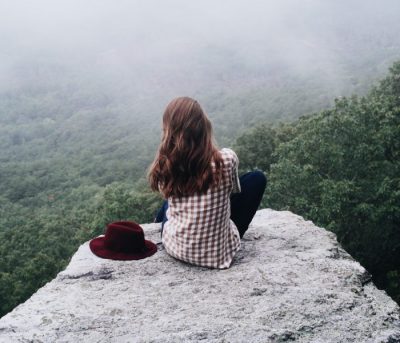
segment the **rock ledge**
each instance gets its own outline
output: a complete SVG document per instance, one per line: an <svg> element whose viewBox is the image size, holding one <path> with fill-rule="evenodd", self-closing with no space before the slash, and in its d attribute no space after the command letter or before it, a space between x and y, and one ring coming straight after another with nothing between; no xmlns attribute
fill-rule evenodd
<svg viewBox="0 0 400 343"><path fill-rule="evenodd" d="M68 267L29 299L0 320L0 342L217 342L283 342L287 341L306 342L400 342L400 308L384 291L376 289L367 271L338 245L334 234L290 212L265 209L258 211L231 268L226 270L214 270L192 266L178 261L167 255L160 244L157 254L144 260L123 262L100 259L91 253L87 243L83 244L73 257ZM146 238L159 243L159 224L144 224Z"/></svg>

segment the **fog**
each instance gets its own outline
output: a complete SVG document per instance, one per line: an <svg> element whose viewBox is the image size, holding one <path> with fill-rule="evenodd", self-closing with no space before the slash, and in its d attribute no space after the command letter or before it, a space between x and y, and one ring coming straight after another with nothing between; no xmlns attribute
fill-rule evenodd
<svg viewBox="0 0 400 343"><path fill-rule="evenodd" d="M106 1L102 0L70 1L5 1L0 2L0 92L30 91L65 87L65 93L71 88L92 87L92 92L101 92L116 101L139 101L153 97L165 102L171 97L184 94L206 98L218 94L237 94L243 91L272 87L284 87L293 80L309 80L332 91L332 98L350 91L356 91L361 79L384 73L392 61L398 58L400 50L400 2L394 0L376 1L319 1L315 0L253 1L222 0L216 1Z"/></svg>

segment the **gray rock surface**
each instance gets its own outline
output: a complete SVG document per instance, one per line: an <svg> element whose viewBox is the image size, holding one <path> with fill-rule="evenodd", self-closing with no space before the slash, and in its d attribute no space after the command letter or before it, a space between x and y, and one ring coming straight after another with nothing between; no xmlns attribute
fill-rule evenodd
<svg viewBox="0 0 400 343"><path fill-rule="evenodd" d="M125 262L100 259L91 253L87 242L81 246L66 269L29 299L0 320L0 342L258 342L400 342L399 306L383 291L377 289L365 269L340 247L334 234L290 212L265 209L258 211L231 268L226 270L213 270L189 265L178 261L167 255L160 244L160 250L150 258ZM144 228L148 239L159 242L159 224L145 224Z"/></svg>

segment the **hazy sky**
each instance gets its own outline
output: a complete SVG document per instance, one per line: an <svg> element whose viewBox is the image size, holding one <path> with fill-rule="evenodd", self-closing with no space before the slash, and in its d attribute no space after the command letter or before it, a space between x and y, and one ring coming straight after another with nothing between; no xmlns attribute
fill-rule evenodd
<svg viewBox="0 0 400 343"><path fill-rule="evenodd" d="M78 0L38 0L32 1L0 0L0 91L17 84L28 75L31 65L39 73L46 73L39 66L66 69L82 74L82 79L95 76L130 86L140 80L156 87L158 83L170 83L174 88L174 80L185 87L193 86L193 91L210 81L208 74L235 81L234 73L248 73L249 79L260 73L272 74L277 65L289 72L306 75L317 68L323 69L322 77L331 77L344 72L343 61L346 50L354 48L354 41L364 49L372 51L381 49L376 44L378 36L380 44L385 44L384 39L389 36L388 42L398 48L400 40L394 41L400 29L400 2L393 0L376 1L354 0L319 0L242 1L232 0L174 1Z"/></svg>

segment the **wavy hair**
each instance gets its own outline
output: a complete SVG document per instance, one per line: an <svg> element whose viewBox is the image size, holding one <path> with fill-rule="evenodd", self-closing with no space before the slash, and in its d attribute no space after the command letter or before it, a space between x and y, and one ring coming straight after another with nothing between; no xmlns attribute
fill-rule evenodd
<svg viewBox="0 0 400 343"><path fill-rule="evenodd" d="M211 122L197 101L188 97L179 97L174 99L167 105L163 117L163 133L162 140L154 160L149 169L148 176L149 183L152 190L161 192L165 198L172 196L178 197L189 196L196 193L203 194L211 187L219 185L222 179L223 161L214 141Z"/></svg>

